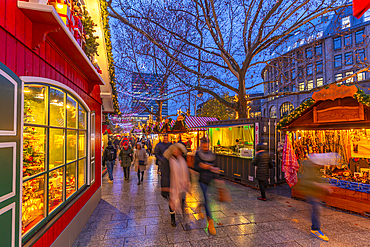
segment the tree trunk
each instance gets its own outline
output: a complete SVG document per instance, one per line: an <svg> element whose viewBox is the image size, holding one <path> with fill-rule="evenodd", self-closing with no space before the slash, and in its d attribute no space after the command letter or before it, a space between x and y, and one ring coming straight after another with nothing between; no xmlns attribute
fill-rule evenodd
<svg viewBox="0 0 370 247"><path fill-rule="evenodd" d="M239 118L248 118L247 107L246 95L245 82L245 75L240 75L239 78L239 92L238 99L239 97L238 107L239 108L235 110L238 112Z"/></svg>
<svg viewBox="0 0 370 247"><path fill-rule="evenodd" d="M157 117L159 120L158 122L162 122L162 113L163 101L159 100L160 101L157 101L158 106Z"/></svg>

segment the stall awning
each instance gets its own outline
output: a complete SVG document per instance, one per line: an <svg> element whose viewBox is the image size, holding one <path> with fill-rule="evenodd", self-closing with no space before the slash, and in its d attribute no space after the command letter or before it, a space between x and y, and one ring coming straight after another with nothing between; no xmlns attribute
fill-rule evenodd
<svg viewBox="0 0 370 247"><path fill-rule="evenodd" d="M191 130L189 131L206 130L207 126L207 122L214 121L218 121L218 119L217 118L207 117L200 117L186 116L185 121L186 126Z"/></svg>

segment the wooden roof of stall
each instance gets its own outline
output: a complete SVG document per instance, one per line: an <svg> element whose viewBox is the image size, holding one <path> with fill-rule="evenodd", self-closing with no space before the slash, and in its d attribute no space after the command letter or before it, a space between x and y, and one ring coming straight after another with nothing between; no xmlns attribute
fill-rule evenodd
<svg viewBox="0 0 370 247"><path fill-rule="evenodd" d="M340 86L333 84L328 87L314 93L312 97L313 100L311 105L300 113L298 117L293 116L298 112L293 112L285 118L290 120L283 126L283 130L325 129L346 129L370 127L370 107L366 100L369 96L365 94L355 86Z"/></svg>

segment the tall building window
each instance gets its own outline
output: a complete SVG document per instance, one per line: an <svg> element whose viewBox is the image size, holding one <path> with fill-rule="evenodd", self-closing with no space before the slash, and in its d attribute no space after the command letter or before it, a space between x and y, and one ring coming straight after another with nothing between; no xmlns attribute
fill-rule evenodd
<svg viewBox="0 0 370 247"><path fill-rule="evenodd" d="M348 46L352 45L352 34L347 34L346 36L345 34L344 40L345 44L343 45Z"/></svg>
<svg viewBox="0 0 370 247"><path fill-rule="evenodd" d="M338 81L342 79L343 77L342 78L342 73L337 73L339 74L335 74L335 81Z"/></svg>
<svg viewBox="0 0 370 247"><path fill-rule="evenodd" d="M370 9L368 10L364 13L364 22L370 21Z"/></svg>
<svg viewBox="0 0 370 247"><path fill-rule="evenodd" d="M321 61L317 61L316 64L316 73L320 73L323 72L323 62Z"/></svg>
<svg viewBox="0 0 370 247"><path fill-rule="evenodd" d="M353 83L354 79L353 81L353 77L352 77L348 79L347 78L346 83ZM354 75L353 74L352 70L351 72L346 72L345 74L346 78L348 76Z"/></svg>
<svg viewBox="0 0 370 247"><path fill-rule="evenodd" d="M314 80L309 80L307 83L307 90L312 90L314 86L313 81Z"/></svg>
<svg viewBox="0 0 370 247"><path fill-rule="evenodd" d="M316 55L322 55L322 44L318 44L320 45L316 45L315 50Z"/></svg>
<svg viewBox="0 0 370 247"><path fill-rule="evenodd" d="M304 91L305 90L305 86L304 82L299 82L299 91Z"/></svg>
<svg viewBox="0 0 370 247"><path fill-rule="evenodd" d="M312 75L313 73L313 68L312 64L308 64L306 69L307 71L306 70L307 74L308 75Z"/></svg>
<svg viewBox="0 0 370 247"><path fill-rule="evenodd" d="M365 60L365 50L363 49L359 50L357 50L356 53L356 61L357 63L364 62Z"/></svg>
<svg viewBox="0 0 370 247"><path fill-rule="evenodd" d="M362 81L366 79L365 76L365 72L361 72L357 74L357 81Z"/></svg>
<svg viewBox="0 0 370 247"><path fill-rule="evenodd" d="M358 43L362 43L364 40L364 29L360 30L356 32L355 33L355 40L356 44Z"/></svg>
<svg viewBox="0 0 370 247"><path fill-rule="evenodd" d="M313 54L312 49L311 47L307 48L306 49L306 57L308 58L312 58Z"/></svg>
<svg viewBox="0 0 370 247"><path fill-rule="evenodd" d="M334 56L334 67L337 68L342 66L342 55L338 55Z"/></svg>
<svg viewBox="0 0 370 247"><path fill-rule="evenodd" d="M350 20L350 16L349 16L342 18L341 22L342 20L342 29L345 29L350 27L351 25Z"/></svg>
<svg viewBox="0 0 370 247"><path fill-rule="evenodd" d="M341 37L338 37L333 39L334 43L334 49L340 49L341 47Z"/></svg>
<svg viewBox="0 0 370 247"><path fill-rule="evenodd" d="M280 108L280 118L287 116L294 110L294 108L293 104L289 102L286 102L282 104Z"/></svg>
<svg viewBox="0 0 370 247"><path fill-rule="evenodd" d="M300 67L298 67L298 77L299 79L303 79L303 69L300 65Z"/></svg>
<svg viewBox="0 0 370 247"><path fill-rule="evenodd" d="M316 87L320 87L323 86L323 78L317 78L316 81Z"/></svg>
<svg viewBox="0 0 370 247"><path fill-rule="evenodd" d="M270 107L270 109L269 114L270 118L277 118L277 113L276 108L274 105Z"/></svg>
<svg viewBox="0 0 370 247"><path fill-rule="evenodd" d="M295 69L292 69L291 74L292 79L293 81L296 77Z"/></svg>
<svg viewBox="0 0 370 247"><path fill-rule="evenodd" d="M349 53L345 53L345 65L349 65L353 64L353 56L352 52L347 52Z"/></svg>

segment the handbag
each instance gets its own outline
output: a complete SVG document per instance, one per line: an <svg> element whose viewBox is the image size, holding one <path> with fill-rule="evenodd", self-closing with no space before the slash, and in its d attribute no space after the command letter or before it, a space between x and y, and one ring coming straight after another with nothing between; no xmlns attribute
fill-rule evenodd
<svg viewBox="0 0 370 247"><path fill-rule="evenodd" d="M232 200L230 193L230 191L224 186L219 186L218 188L218 192L219 196L218 197L218 201L223 202L231 202Z"/></svg>

